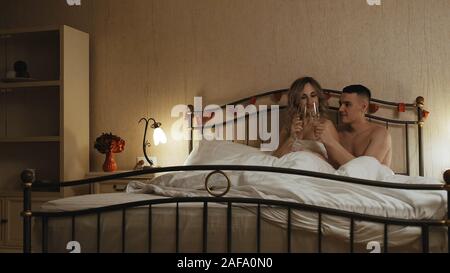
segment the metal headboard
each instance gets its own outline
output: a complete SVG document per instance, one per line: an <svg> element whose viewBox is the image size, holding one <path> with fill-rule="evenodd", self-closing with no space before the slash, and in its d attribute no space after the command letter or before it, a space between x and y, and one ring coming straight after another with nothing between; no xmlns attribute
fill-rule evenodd
<svg viewBox="0 0 450 273"><path fill-rule="evenodd" d="M409 139L410 137L408 128L411 126L417 126L418 138L418 155L419 175L424 176L423 143L423 127L427 112L424 108L424 98L420 96L416 98L415 103L401 103L381 100L379 99L371 99L371 104L373 105L377 104L382 106L400 109L401 108L405 111L414 111L417 117L415 120L391 119L375 115L374 113L366 114L366 117L372 122L380 122L385 124L387 129L392 124L406 127L405 128L405 148L406 170L406 175L410 175L411 171ZM274 97L279 102L283 95L288 92L288 89L280 89L259 94L241 99L222 105L220 109L225 109L227 105L242 105L255 104L256 101L264 97ZM190 114L190 124L189 128L190 132L189 153L192 152L194 143L194 130L201 130L202 133L206 125L196 126L194 124L194 107L189 104ZM250 115L246 114L245 116L235 118L231 120L227 120L217 125L225 126L227 123L234 122L241 119L248 119ZM343 91L324 89L324 93L329 96L339 96ZM287 108L284 104L279 107L280 111L281 111ZM338 111L338 107L329 107L330 110L334 111ZM246 131L248 135L248 123L246 123ZM261 112L257 109L256 116ZM249 140L247 136L247 145L249 144ZM265 111L270 112L270 108Z"/></svg>

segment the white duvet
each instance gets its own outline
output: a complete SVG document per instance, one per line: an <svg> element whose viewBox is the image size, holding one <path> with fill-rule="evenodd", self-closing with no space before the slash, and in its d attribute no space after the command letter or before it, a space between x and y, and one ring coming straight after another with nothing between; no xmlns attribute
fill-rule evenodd
<svg viewBox="0 0 450 273"><path fill-rule="evenodd" d="M289 201L379 216L407 219L444 219L446 214L446 192L439 191L400 190L358 185L324 179L293 175L246 171L228 171L232 186L226 197L246 197ZM396 175L387 167L382 165L373 157L359 157L336 170L321 158L310 152L296 152L288 154L279 159L263 153L255 149L238 144L206 143L191 154L186 164L232 164L272 166L322 172L373 180L399 183L434 184L443 183L436 179ZM128 185L127 193L149 193L175 197L209 196L204 186L205 179L209 172L178 172L163 175L156 178L150 183L132 182ZM382 242L383 234L383 225L356 221L355 226L355 243L376 240ZM389 240L391 246L406 244L418 239L420 235L420 228L392 226L389 230L390 236ZM323 232L348 238L349 220L344 218L332 216L323 216ZM292 227L317 232L317 214L293 210L292 215ZM285 226L287 221L287 211L277 208L263 210L263 217L267 220ZM220 185L219 181L224 179L219 176L212 176L212 183Z"/></svg>

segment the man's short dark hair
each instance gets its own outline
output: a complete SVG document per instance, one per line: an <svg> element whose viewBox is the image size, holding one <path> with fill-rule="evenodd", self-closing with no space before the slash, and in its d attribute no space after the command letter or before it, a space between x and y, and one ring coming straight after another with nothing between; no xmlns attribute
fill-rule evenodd
<svg viewBox="0 0 450 273"><path fill-rule="evenodd" d="M344 87L342 93L355 93L360 96L366 97L369 101L370 103L371 97L371 91L366 87L362 85L351 85Z"/></svg>

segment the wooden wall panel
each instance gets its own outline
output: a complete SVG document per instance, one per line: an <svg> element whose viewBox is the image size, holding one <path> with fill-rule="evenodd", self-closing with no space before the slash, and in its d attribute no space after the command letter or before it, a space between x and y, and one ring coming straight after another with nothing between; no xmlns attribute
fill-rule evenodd
<svg viewBox="0 0 450 273"><path fill-rule="evenodd" d="M127 140L126 151L116 157L119 165L123 169L131 168L135 162L135 157L141 154L142 125L136 123L141 116L152 116L162 121L167 134L174 119L170 118L170 107L180 103L192 103L194 94L204 96L204 103L222 103L257 92L286 87L296 78L303 75L313 75L327 88L339 89L348 84L363 83L372 89L375 97L390 100L412 102L419 94L426 97L426 107L432 111L425 128L426 175L439 177L443 170L450 167L450 157L448 140L450 133L450 110L447 104L450 99L450 77L449 72L450 54L448 33L450 0L382 0L382 6L368 6L365 0L129 0L82 0L82 7L68 7L63 0L1 0L0 28L55 24L67 24L91 34L91 143L100 132L111 131ZM171 141L169 145L151 147L151 153L157 155L162 166L182 163L188 151L184 143ZM91 170L101 169L103 157L91 149Z"/></svg>

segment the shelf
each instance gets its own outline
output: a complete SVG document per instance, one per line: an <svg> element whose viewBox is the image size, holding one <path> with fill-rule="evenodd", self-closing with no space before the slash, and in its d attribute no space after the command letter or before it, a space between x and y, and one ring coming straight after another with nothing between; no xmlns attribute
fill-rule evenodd
<svg viewBox="0 0 450 273"><path fill-rule="evenodd" d="M58 142L60 141L60 137L58 136L40 136L38 137L0 137L0 143L15 143L34 142Z"/></svg>
<svg viewBox="0 0 450 273"><path fill-rule="evenodd" d="M35 169L37 180L65 181L83 179L89 167L89 126L89 34L63 25L13 29L0 29L0 61L2 69L0 74L0 202L12 196L22 197L22 186L20 174L24 169ZM85 186L56 189L56 193L37 192L40 188L36 185L32 196L53 196L57 197L70 196L87 192ZM14 70L14 65L19 59L27 64L28 77L7 78L7 72ZM3 237L3 227L0 227L0 237ZM5 210L0 204L0 214ZM0 249L4 242L0 239Z"/></svg>
<svg viewBox="0 0 450 273"><path fill-rule="evenodd" d="M56 81L36 81L16 82L0 82L0 88L6 89L7 88L16 88L35 87L45 87L60 86L60 81L58 80Z"/></svg>
<svg viewBox="0 0 450 273"><path fill-rule="evenodd" d="M51 25L47 26L31 27L26 28L6 29L0 29L0 36L7 36L17 34L31 33L40 32L56 31L60 31L61 27L58 25Z"/></svg>

